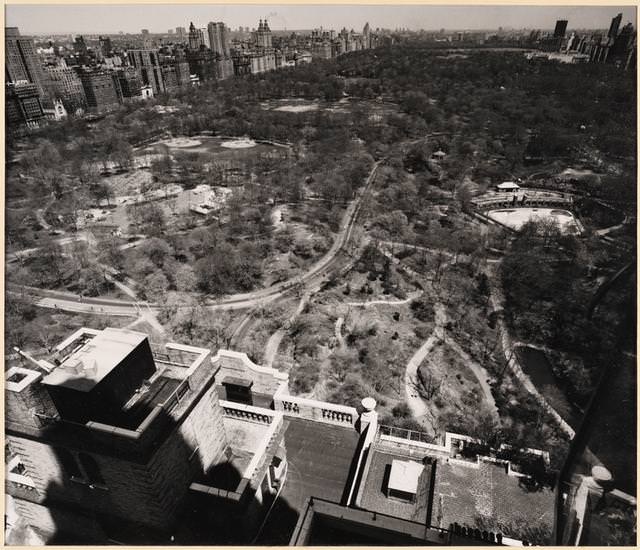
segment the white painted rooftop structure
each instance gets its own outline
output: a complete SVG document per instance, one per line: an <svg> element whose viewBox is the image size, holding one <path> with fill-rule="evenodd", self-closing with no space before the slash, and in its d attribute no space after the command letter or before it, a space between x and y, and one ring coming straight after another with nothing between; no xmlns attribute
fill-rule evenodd
<svg viewBox="0 0 640 550"><path fill-rule="evenodd" d="M392 462L388 486L389 491L397 491L413 495L417 495L419 479L424 468L422 464L414 461L406 461L394 459Z"/></svg>
<svg viewBox="0 0 640 550"><path fill-rule="evenodd" d="M520 186L514 182L510 181L506 181L496 186L498 191L514 191L520 189Z"/></svg>

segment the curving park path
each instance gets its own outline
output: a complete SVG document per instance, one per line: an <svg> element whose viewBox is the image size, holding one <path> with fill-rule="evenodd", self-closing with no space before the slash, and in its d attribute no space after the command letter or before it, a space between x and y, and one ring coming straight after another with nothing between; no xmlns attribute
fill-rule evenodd
<svg viewBox="0 0 640 550"><path fill-rule="evenodd" d="M438 341L444 337L445 333L444 327L447 322L447 318L445 306L440 303L434 305L435 313L435 321L436 325L431 334L418 350L414 354L409 361L405 373L405 391L407 402L411 410L414 417L419 421L427 412L427 406L417 390L419 386L418 369L420 365Z"/></svg>
<svg viewBox="0 0 640 550"><path fill-rule="evenodd" d="M280 345L282 340L286 334L288 329L295 320L304 310L311 297L311 293L306 293L301 299L295 311L283 325L271 335L265 347L263 362L263 366L268 367L272 367Z"/></svg>

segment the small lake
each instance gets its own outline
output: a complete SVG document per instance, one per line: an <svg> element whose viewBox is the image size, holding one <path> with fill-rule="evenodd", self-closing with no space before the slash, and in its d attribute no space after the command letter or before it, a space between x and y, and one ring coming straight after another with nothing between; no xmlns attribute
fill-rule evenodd
<svg viewBox="0 0 640 550"><path fill-rule="evenodd" d="M517 346L516 351L517 357L524 372L528 375L535 386L547 401L570 426L575 429L578 428L582 417L582 413L570 403L564 391L564 384L556 378L553 372L552 367L544 351L532 347L524 346Z"/></svg>

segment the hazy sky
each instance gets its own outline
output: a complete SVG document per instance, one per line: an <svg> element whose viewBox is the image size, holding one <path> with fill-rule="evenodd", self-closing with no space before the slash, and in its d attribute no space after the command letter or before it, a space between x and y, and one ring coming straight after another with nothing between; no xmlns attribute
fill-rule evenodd
<svg viewBox="0 0 640 550"><path fill-rule="evenodd" d="M223 21L234 30L239 26L256 27L259 19L267 16L272 30L312 29L321 26L338 30L344 27L361 30L365 22L369 21L371 27L422 29L496 29L500 27L552 29L557 19L568 19L568 28L608 28L611 18L623 12L623 24L629 21L636 25L635 6L593 6L569 7L543 6L412 6L386 5L209 5L183 4L95 5L6 5L6 26L19 26L21 34L40 33L94 33L139 32L143 27L153 32L164 32L178 26L188 27L190 21L201 27L212 21Z"/></svg>

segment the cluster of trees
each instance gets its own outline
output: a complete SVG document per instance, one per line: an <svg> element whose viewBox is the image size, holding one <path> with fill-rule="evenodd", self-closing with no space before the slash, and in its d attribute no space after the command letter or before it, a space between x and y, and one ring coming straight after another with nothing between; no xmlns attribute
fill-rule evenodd
<svg viewBox="0 0 640 550"><path fill-rule="evenodd" d="M514 239L502 263L501 274L507 309L507 318L512 328L523 340L535 342L579 357L585 366L575 365L558 370L559 377L567 381L569 396L583 402L589 394L604 365L609 362L627 336L632 304L635 299L635 290L631 288L628 278L610 290L609 305L604 307L600 315L590 316L589 310L599 283L595 276L595 264L605 245L565 234L552 222L532 222L525 225ZM607 277L616 272L624 262L624 258L615 259L609 256L608 261L599 270Z"/></svg>
<svg viewBox="0 0 640 550"><path fill-rule="evenodd" d="M425 123L431 132L465 135L460 144L475 154L480 163L488 168L484 159L494 157L506 168L511 171L521 168L527 158L580 160L589 149L616 158L633 157L635 150L635 82L631 74L603 64L564 65L559 63L527 60L521 52L472 52L456 58L444 58L429 44L400 46L384 50L364 51L337 58L338 74L349 75L354 82L348 89L353 95L366 98L370 89L395 100L414 123ZM576 82L580 82L581 93L576 95Z"/></svg>
<svg viewBox="0 0 640 550"><path fill-rule="evenodd" d="M114 288L113 283L107 279L105 270L96 262L96 257L84 241L77 241L70 244L66 250L58 243L47 236L38 241L40 248L36 253L25 256L18 255L18 261L8 271L11 281L23 285L54 289L66 289L87 296L96 296L107 293Z"/></svg>

